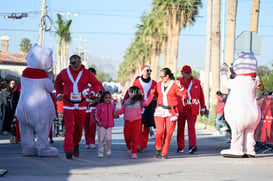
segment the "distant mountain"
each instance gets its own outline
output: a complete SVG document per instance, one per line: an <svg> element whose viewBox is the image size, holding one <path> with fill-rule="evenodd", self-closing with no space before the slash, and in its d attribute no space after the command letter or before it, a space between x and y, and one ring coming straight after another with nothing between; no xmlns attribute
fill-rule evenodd
<svg viewBox="0 0 273 181"><path fill-rule="evenodd" d="M109 73L113 80L117 80L117 74L119 65L121 62L121 60L115 60L111 59L108 57L91 57L93 56L89 57L88 64L89 65L93 64L97 66L98 69L106 73Z"/></svg>

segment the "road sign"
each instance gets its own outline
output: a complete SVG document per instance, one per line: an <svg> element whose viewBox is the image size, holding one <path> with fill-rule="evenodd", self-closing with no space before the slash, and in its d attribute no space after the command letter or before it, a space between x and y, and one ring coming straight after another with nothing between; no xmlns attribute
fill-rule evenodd
<svg viewBox="0 0 273 181"><path fill-rule="evenodd" d="M244 31L236 38L235 43L235 52L238 53L242 52L243 51L250 51L254 52L255 55L260 55L262 52L262 40L256 32Z"/></svg>

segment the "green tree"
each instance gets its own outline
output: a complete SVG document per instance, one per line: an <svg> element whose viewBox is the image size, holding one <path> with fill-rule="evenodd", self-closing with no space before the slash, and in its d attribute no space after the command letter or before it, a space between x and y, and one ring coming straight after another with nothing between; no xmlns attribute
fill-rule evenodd
<svg viewBox="0 0 273 181"><path fill-rule="evenodd" d="M102 71L98 68L97 67L96 65L92 64L88 67L91 68L91 67L94 68L96 71L96 78L101 82L109 82L113 80L111 76L107 73Z"/></svg>
<svg viewBox="0 0 273 181"><path fill-rule="evenodd" d="M23 38L21 41L20 45L18 46L20 46L20 50L24 53L28 53L32 46L31 41L27 38Z"/></svg>

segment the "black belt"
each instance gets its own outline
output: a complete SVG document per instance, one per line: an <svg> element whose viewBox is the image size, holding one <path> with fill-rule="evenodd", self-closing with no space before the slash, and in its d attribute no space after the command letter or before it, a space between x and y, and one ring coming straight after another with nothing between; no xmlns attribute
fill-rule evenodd
<svg viewBox="0 0 273 181"><path fill-rule="evenodd" d="M175 109L177 107L175 106L172 107L168 106L158 104L160 105L157 106L161 107L165 109L173 109L171 108Z"/></svg>
<svg viewBox="0 0 273 181"><path fill-rule="evenodd" d="M79 101L75 101L71 100L66 97L65 98L66 100L72 103L76 104L81 103L85 101L85 98L83 98L83 99Z"/></svg>

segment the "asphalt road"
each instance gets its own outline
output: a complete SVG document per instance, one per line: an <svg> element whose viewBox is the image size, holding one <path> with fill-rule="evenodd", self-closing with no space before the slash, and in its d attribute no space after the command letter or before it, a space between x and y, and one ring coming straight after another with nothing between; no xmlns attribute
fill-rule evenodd
<svg viewBox="0 0 273 181"><path fill-rule="evenodd" d="M123 120L119 119L115 123L113 130L113 134L112 155L101 158L97 158L97 149L90 150L84 149L85 143L83 138L80 145L80 157L67 160L62 147L63 141L63 137L55 137L53 146L58 147L60 154L58 157L22 157L20 144L10 144L8 136L0 135L0 168L9 170L4 176L0 177L0 181L54 181L95 180L116 180L120 181L139 180L145 181L162 180L174 181L175 180L196 180L221 181L246 180L273 181L273 152L262 153L258 153L256 158L224 158L219 155L221 150L229 147L228 140L228 136L214 136L211 134L214 130L201 124L197 124L196 128L197 132L197 145L199 150L194 154L189 154L186 146L185 153L176 153L176 131L174 134L169 150L169 159L163 160L153 158L154 146L154 140L149 140L148 148L150 152L138 154L138 159L132 159L128 157L123 135Z"/></svg>

